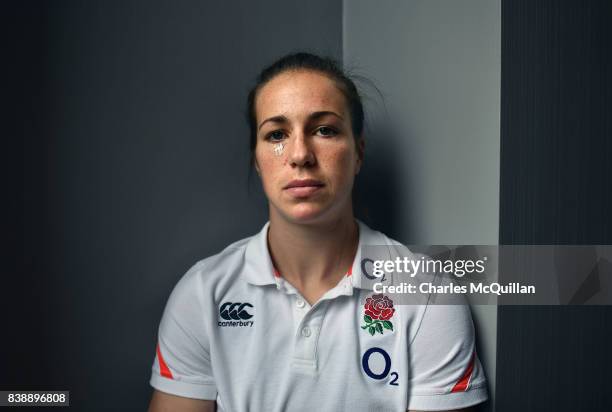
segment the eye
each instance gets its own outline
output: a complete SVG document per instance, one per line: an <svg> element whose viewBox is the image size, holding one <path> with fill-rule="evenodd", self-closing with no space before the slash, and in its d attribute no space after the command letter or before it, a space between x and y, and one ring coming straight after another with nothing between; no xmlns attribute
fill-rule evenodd
<svg viewBox="0 0 612 412"><path fill-rule="evenodd" d="M330 137L334 136L338 134L337 130L327 126L320 126L316 131L317 134L322 136L329 137Z"/></svg>
<svg viewBox="0 0 612 412"><path fill-rule="evenodd" d="M283 139L285 136L284 132L281 130L276 130L271 132L266 135L266 140L277 142Z"/></svg>

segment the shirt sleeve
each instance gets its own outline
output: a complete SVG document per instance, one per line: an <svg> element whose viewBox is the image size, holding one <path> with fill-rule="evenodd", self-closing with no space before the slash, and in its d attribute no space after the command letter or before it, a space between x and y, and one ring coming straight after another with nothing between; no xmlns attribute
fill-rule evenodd
<svg viewBox="0 0 612 412"><path fill-rule="evenodd" d="M409 350L410 366L410 387L408 397L408 409L425 411L458 409L481 403L487 399L486 381L482 367L476 353L474 328L468 304L450 305L435 305L431 304L426 307L419 327L411 342Z"/></svg>
<svg viewBox="0 0 612 412"><path fill-rule="evenodd" d="M174 395L197 399L212 400L216 399L217 390L212 371L201 297L201 288L198 282L198 271L196 266L184 275L175 287L168 300L159 326L157 347L150 382L151 386L160 391Z"/></svg>

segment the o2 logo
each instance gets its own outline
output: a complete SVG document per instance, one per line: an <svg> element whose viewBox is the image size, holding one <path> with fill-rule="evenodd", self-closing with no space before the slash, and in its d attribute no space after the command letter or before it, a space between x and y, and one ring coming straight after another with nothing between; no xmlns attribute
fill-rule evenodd
<svg viewBox="0 0 612 412"><path fill-rule="evenodd" d="M378 347L374 347L367 350L364 354L362 358L362 367L365 373L371 378L377 380L382 380L390 375L393 377L389 384L389 385L398 386L398 373L394 371L390 373L391 367L391 360L390 355L383 349ZM383 371L378 374L373 372L370 368L369 362L372 354L377 353L383 356L385 366Z"/></svg>
<svg viewBox="0 0 612 412"><path fill-rule="evenodd" d="M373 275L370 275L367 268L367 264L370 263L374 264L374 260L373 260L369 258L364 258L363 260L362 258L361 266L362 272L366 278L370 279L371 280L377 280L380 282L384 282L386 279L384 272L381 278L378 277Z"/></svg>

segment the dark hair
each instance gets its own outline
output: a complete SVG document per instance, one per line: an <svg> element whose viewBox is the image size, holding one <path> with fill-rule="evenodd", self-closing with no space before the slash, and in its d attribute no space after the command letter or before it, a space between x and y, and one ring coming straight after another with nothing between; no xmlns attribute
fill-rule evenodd
<svg viewBox="0 0 612 412"><path fill-rule="evenodd" d="M247 103L247 113L250 135L251 165L254 158L254 153L257 141L257 125L255 109L255 101L258 91L268 82L276 76L284 72L292 70L307 70L319 72L330 77L336 84L345 97L347 102L351 119L351 127L355 140L362 135L364 124L364 112L361 97L353 81L332 58L319 56L311 53L302 52L285 55L261 71L257 78L254 86L249 93Z"/></svg>

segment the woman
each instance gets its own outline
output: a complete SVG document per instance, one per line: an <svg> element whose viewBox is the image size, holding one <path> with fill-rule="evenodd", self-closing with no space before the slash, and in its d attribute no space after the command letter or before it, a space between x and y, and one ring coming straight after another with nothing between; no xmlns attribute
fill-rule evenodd
<svg viewBox="0 0 612 412"><path fill-rule="evenodd" d="M161 322L151 383L155 390L149 411L206 411L214 409L232 411L274 411L295 410L350 411L447 410L468 407L487 399L483 372L474 351L474 335L468 308L416 305L394 307L390 298L372 293L353 270L360 267L362 245L391 245L397 243L354 218L351 199L352 185L364 159L363 110L356 86L331 60L303 52L282 57L262 72L248 98L252 159L269 202L269 220L258 235L234 243L216 255L200 261L183 276L170 296Z"/></svg>

